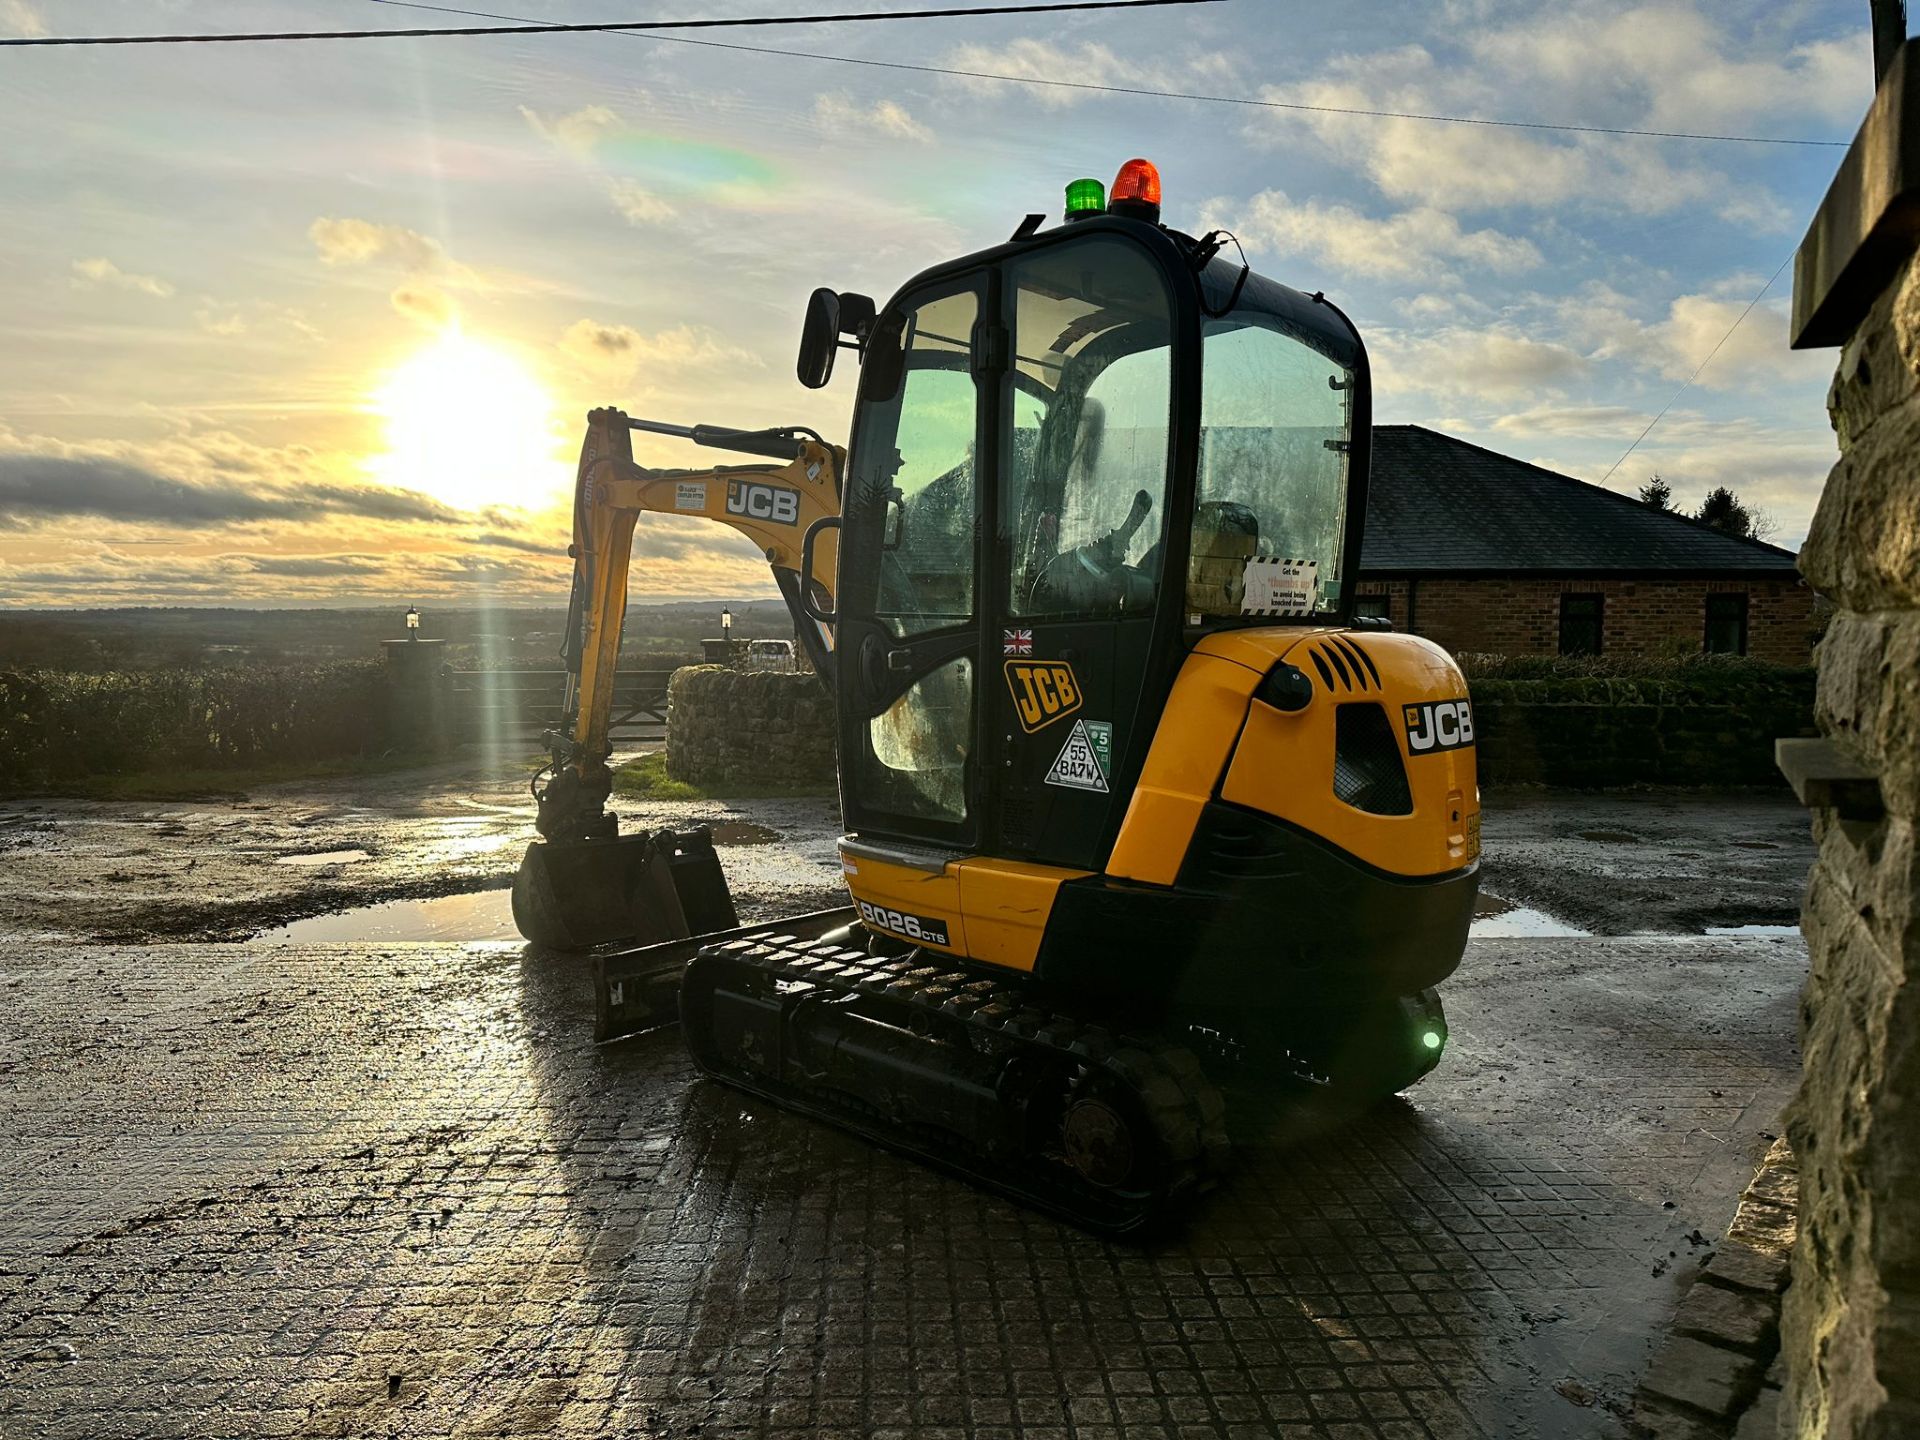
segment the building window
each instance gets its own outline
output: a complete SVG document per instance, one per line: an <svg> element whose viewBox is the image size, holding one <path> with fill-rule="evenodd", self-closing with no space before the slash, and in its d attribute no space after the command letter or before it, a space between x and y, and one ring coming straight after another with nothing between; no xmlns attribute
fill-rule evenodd
<svg viewBox="0 0 1920 1440"><path fill-rule="evenodd" d="M1357 594L1354 600L1353 615L1357 618L1374 618L1391 619L1390 596L1384 592L1377 594Z"/></svg>
<svg viewBox="0 0 1920 1440"><path fill-rule="evenodd" d="M1748 622L1749 598L1746 593L1711 593L1706 596L1704 650L1710 654L1746 655L1748 648Z"/></svg>
<svg viewBox="0 0 1920 1440"><path fill-rule="evenodd" d="M1563 655L1598 655L1602 649L1603 596L1597 593L1565 593L1560 600L1559 633L1559 653Z"/></svg>

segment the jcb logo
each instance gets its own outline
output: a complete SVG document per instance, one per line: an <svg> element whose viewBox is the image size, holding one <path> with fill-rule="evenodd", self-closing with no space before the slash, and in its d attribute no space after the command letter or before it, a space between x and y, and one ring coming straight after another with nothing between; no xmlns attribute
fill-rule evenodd
<svg viewBox="0 0 1920 1440"><path fill-rule="evenodd" d="M727 513L784 525L796 525L799 513L799 492L795 489L745 481L729 481L726 504Z"/></svg>
<svg viewBox="0 0 1920 1440"><path fill-rule="evenodd" d="M1025 732L1033 733L1079 709L1082 703L1082 696L1071 668L1067 663L1055 661L1007 661L1005 673L1019 719Z"/></svg>
<svg viewBox="0 0 1920 1440"><path fill-rule="evenodd" d="M1404 706L1404 716L1409 752L1416 755L1472 746L1475 740L1472 714L1469 699L1462 699Z"/></svg>

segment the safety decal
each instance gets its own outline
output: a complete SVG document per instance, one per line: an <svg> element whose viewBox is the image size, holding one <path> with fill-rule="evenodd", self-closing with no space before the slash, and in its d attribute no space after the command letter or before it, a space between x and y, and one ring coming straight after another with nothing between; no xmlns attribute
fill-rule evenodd
<svg viewBox="0 0 1920 1440"><path fill-rule="evenodd" d="M1045 784L1100 793L1108 793L1111 757L1111 725L1106 722L1076 721L1063 747L1045 778Z"/></svg>
<svg viewBox="0 0 1920 1440"><path fill-rule="evenodd" d="M1033 652L1033 636L1031 628L1009 628L1003 630L1003 654L1010 656L1031 656Z"/></svg>
<svg viewBox="0 0 1920 1440"><path fill-rule="evenodd" d="M864 921L868 924L912 940L943 946L950 946L948 922L944 919L913 915L858 900L858 909Z"/></svg>
<svg viewBox="0 0 1920 1440"><path fill-rule="evenodd" d="M1246 561L1241 609L1242 614L1282 616L1311 614L1314 609L1318 560L1255 556Z"/></svg>
<svg viewBox="0 0 1920 1440"><path fill-rule="evenodd" d="M1034 733L1080 709L1083 697L1070 665L1061 661L1027 661L1007 660L1005 664L1005 674L1020 723L1027 733Z"/></svg>
<svg viewBox="0 0 1920 1440"><path fill-rule="evenodd" d="M675 493L675 510L692 511L705 511L707 504L707 485L703 482L681 482L676 484Z"/></svg>
<svg viewBox="0 0 1920 1440"><path fill-rule="evenodd" d="M1469 699L1460 699L1403 706L1403 712L1409 752L1413 755L1434 753L1475 745L1474 726Z"/></svg>
<svg viewBox="0 0 1920 1440"><path fill-rule="evenodd" d="M729 480L726 507L727 513L785 525L794 525L798 522L800 492L793 488L748 481Z"/></svg>

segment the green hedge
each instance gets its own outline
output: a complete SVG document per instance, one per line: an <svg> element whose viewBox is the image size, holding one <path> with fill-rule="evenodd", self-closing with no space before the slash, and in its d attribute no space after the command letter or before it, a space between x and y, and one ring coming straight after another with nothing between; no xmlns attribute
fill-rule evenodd
<svg viewBox="0 0 1920 1440"><path fill-rule="evenodd" d="M1645 784L1705 786L1783 784L1772 757L1776 737L1813 734L1815 671L1741 660L1614 663L1465 657L1476 727L1480 779L1484 784L1539 783L1587 787Z"/></svg>
<svg viewBox="0 0 1920 1440"><path fill-rule="evenodd" d="M386 674L382 662L371 660L275 667L73 673L29 670L0 671L0 789L16 791L88 777L156 770L215 770L330 760L378 752L385 744Z"/></svg>

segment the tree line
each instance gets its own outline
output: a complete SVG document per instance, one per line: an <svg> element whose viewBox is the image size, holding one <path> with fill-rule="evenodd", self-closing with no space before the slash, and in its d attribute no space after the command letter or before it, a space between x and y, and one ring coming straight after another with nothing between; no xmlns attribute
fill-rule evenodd
<svg viewBox="0 0 1920 1440"><path fill-rule="evenodd" d="M1674 505L1672 488L1656 471L1638 491L1639 499L1652 509L1691 517L1729 535L1768 542L1778 533L1778 521L1761 507L1745 505L1729 487L1719 485L1709 492L1697 510L1690 512Z"/></svg>

